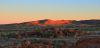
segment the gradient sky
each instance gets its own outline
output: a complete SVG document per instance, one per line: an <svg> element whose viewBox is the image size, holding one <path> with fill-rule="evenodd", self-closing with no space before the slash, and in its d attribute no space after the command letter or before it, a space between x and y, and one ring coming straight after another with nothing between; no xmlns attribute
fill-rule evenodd
<svg viewBox="0 0 100 48"><path fill-rule="evenodd" d="M13 23L21 22L30 21L44 19L60 19L73 20L77 20L92 19L100 19L100 0L0 0L0 24L4 24Z"/></svg>

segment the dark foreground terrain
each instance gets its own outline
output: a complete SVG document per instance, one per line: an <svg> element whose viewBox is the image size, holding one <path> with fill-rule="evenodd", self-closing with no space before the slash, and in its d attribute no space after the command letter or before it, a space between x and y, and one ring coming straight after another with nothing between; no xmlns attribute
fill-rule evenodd
<svg viewBox="0 0 100 48"><path fill-rule="evenodd" d="M55 21L46 19L46 20L33 21L29 22L20 23L10 24L0 25L0 48L100 48L100 20L85 20L77 21L73 20L75 21L69 20L59 20Z"/></svg>

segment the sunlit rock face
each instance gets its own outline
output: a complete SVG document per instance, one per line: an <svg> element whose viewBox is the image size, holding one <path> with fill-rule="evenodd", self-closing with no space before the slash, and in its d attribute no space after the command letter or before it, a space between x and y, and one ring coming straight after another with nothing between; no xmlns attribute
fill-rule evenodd
<svg viewBox="0 0 100 48"><path fill-rule="evenodd" d="M35 25L57 25L70 24L71 22L71 20L57 20L45 19L46 20L41 20L29 22L32 24Z"/></svg>
<svg viewBox="0 0 100 48"><path fill-rule="evenodd" d="M48 20L44 23L47 25L58 25L65 24L69 24L71 22L68 20Z"/></svg>

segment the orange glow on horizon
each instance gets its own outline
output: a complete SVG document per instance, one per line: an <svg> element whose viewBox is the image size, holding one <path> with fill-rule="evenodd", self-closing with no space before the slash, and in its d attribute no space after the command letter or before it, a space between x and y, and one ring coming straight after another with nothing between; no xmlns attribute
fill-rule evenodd
<svg viewBox="0 0 100 48"><path fill-rule="evenodd" d="M17 11L16 13L11 13L11 12L9 13L8 12L5 12L5 13L2 12L2 13L0 13L0 16L1 18L0 18L0 24L21 23L21 22L35 21L35 20L42 20L42 19L53 19L53 20L88 20L88 19L100 19L100 16L97 14L92 15L92 14L82 14L82 13L81 14L78 14L78 13L73 13L73 14L69 13L69 14L63 13L63 12L62 13L22 13L20 12L18 13ZM96 16L96 17L95 16ZM95 17L95 18L94 17Z"/></svg>

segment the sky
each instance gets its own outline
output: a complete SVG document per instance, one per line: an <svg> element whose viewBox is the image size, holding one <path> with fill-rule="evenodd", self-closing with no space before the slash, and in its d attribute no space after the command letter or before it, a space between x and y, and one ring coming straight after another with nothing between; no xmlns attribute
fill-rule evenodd
<svg viewBox="0 0 100 48"><path fill-rule="evenodd" d="M36 20L45 19L52 19L54 20L57 19L55 20L59 19L74 20L80 20L95 19L100 19L100 0L0 0L0 24L4 24L15 23L24 22Z"/></svg>

